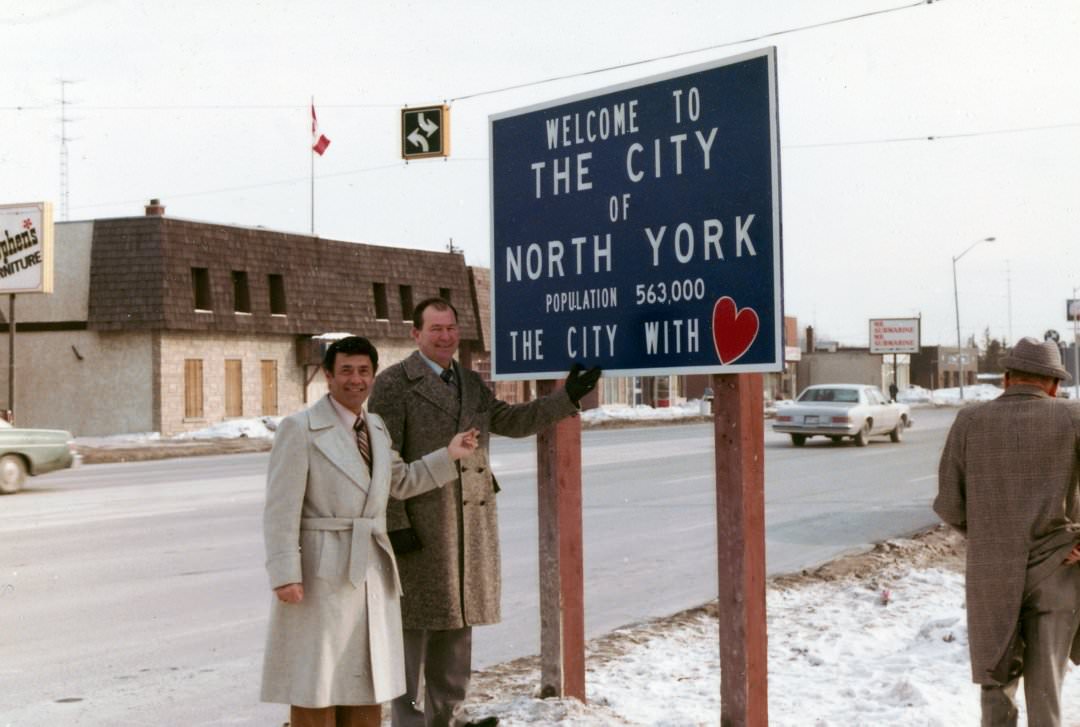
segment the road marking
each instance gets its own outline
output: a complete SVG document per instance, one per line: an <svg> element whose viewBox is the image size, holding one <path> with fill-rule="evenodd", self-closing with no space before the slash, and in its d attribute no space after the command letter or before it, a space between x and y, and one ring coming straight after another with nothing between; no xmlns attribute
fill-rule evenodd
<svg viewBox="0 0 1080 727"><path fill-rule="evenodd" d="M15 532L39 530L43 528L58 527L84 526L94 523L100 523L143 518L154 518L162 516L198 512L198 508L186 507L162 509L144 510L100 515L94 514L89 517L70 518L58 513L45 516L39 516L31 521L16 523L10 526L5 526L2 532Z"/></svg>
<svg viewBox="0 0 1080 727"><path fill-rule="evenodd" d="M715 477L715 473L708 473L705 474L675 478L665 478L664 482L668 484L682 482L696 481L706 479L710 479Z"/></svg>
<svg viewBox="0 0 1080 727"><path fill-rule="evenodd" d="M939 476L937 474L929 475L908 480L909 483L913 483L925 481L935 479Z"/></svg>

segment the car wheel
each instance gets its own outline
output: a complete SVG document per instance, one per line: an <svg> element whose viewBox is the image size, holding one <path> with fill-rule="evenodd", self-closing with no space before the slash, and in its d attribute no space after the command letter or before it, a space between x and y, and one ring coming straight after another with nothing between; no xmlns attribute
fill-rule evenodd
<svg viewBox="0 0 1080 727"><path fill-rule="evenodd" d="M803 434L790 434L793 446L799 447L803 446L806 442L807 436Z"/></svg>
<svg viewBox="0 0 1080 727"><path fill-rule="evenodd" d="M902 441L903 437L903 433L906 426L906 420L901 416L896 426L890 433L890 440L894 443L898 443Z"/></svg>
<svg viewBox="0 0 1080 727"><path fill-rule="evenodd" d="M867 446L871 428L872 427L868 419L854 437L855 444L859 447Z"/></svg>
<svg viewBox="0 0 1080 727"><path fill-rule="evenodd" d="M8 454L0 458L0 494L12 494L18 491L25 482L27 474L26 466L20 456Z"/></svg>

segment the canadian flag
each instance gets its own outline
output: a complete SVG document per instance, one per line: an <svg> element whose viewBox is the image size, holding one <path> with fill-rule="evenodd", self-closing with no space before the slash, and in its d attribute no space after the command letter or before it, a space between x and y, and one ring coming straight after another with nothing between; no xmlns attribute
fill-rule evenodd
<svg viewBox="0 0 1080 727"><path fill-rule="evenodd" d="M312 124L312 139L313 141L312 150L319 155L323 155L331 141L324 135L319 132L318 127L318 123L314 106L312 102L311 108Z"/></svg>

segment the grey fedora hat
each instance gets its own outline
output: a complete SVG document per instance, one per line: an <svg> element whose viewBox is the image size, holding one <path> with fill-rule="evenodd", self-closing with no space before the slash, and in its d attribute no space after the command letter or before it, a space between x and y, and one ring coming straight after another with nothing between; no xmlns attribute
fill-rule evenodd
<svg viewBox="0 0 1080 727"><path fill-rule="evenodd" d="M1059 350L1057 344L1052 341L1039 341L1031 337L1024 337L1018 341L1010 351L1001 359L1001 363L1006 369L1046 376L1069 382L1071 377L1067 370L1063 367Z"/></svg>

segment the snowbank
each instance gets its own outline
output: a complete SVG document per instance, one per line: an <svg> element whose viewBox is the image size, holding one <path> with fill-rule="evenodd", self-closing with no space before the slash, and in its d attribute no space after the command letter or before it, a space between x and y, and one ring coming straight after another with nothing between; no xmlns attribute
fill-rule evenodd
<svg viewBox="0 0 1080 727"><path fill-rule="evenodd" d="M207 439L256 438L273 439L277 425L283 417L267 417L232 419L218 423L204 429L178 434L171 438L176 440L195 439Z"/></svg>
<svg viewBox="0 0 1080 727"><path fill-rule="evenodd" d="M895 541L885 545L886 559L857 572L773 580L767 590L769 724L779 727L976 727L979 723L979 687L971 683L961 558L921 562L911 554L924 547L909 541ZM588 705L571 700L540 700L533 693L540 680L535 658L519 660L476 674L469 709L471 718L498 715L501 725L655 725L718 725L720 710L720 674L717 612L713 604L672 618L620 629L588 643L586 685ZM1071 667L1064 684L1062 711L1068 725L1080 725L1080 670ZM1022 688L1017 696L1021 703L1021 725L1025 715Z"/></svg>
<svg viewBox="0 0 1080 727"><path fill-rule="evenodd" d="M582 412L581 417L584 424L594 424L617 421L627 421L652 420L656 421L685 419L710 413L706 403L704 410L701 400L691 400L685 403L666 407L655 408L643 405L632 406L619 404L608 404Z"/></svg>

